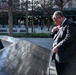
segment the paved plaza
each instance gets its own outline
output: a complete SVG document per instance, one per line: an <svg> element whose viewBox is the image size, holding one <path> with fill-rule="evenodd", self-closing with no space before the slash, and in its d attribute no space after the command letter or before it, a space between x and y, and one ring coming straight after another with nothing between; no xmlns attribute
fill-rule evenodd
<svg viewBox="0 0 76 75"><path fill-rule="evenodd" d="M51 38L21 38L22 40L26 40L33 43L43 47L51 50L52 48L52 42L53 42Z"/></svg>

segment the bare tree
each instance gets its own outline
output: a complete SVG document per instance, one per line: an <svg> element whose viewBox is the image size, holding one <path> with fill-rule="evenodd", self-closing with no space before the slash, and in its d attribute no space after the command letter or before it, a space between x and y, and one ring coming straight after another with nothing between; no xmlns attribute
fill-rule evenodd
<svg viewBox="0 0 76 75"><path fill-rule="evenodd" d="M61 9L59 10L63 11L63 8L67 2L71 1L69 0L54 0L54 5L56 5Z"/></svg>
<svg viewBox="0 0 76 75"><path fill-rule="evenodd" d="M26 31L28 34L28 0L26 0Z"/></svg>
<svg viewBox="0 0 76 75"><path fill-rule="evenodd" d="M23 12L24 11L24 14L28 12L26 12L26 8L29 9L29 7L31 8L31 12L32 12L32 31L34 31L34 21L33 21L34 11L39 11L40 13L43 13L44 15L48 15L48 30L49 30L49 25L50 25L50 16L55 10L63 10L64 5L68 2L69 0L48 0L47 3L46 0L43 0L44 1L44 3L41 3L40 0L31 0L31 1L27 0L28 1L28 4L29 6L27 7L26 3L27 4L26 1L24 2L24 0L21 0L23 3L19 5L19 4L18 5L14 3L14 1L13 0L8 0L8 17L9 17L8 22L9 23L9 34L10 36L13 36L13 15L12 14L13 14L13 12L17 12L18 13L22 11ZM21 10L19 11L20 8L19 7L21 5ZM54 8L55 6L58 6L58 8ZM61 8L59 9L59 8ZM26 22L28 24L28 23ZM30 12L29 12L30 13ZM27 17L28 18L28 17ZM28 20L27 20L28 21ZM27 29L28 29L28 28Z"/></svg>
<svg viewBox="0 0 76 75"><path fill-rule="evenodd" d="M47 22L48 28L48 32L49 30L49 28L51 24L50 23L50 19L51 15L53 12L54 11L52 3L53 1L52 0L50 1L45 2L47 1L45 0L44 1L43 5L42 3L41 6L43 10L43 14L46 15L48 15L48 24Z"/></svg>
<svg viewBox="0 0 76 75"><path fill-rule="evenodd" d="M63 11L63 9L64 5L70 0L49 0L47 3L46 0L44 0L44 1L41 5L42 8L44 12L44 15L46 15L47 13L48 17L48 31L49 29L50 25L49 27L50 23L50 14L51 16L53 12L57 10L59 10Z"/></svg>
<svg viewBox="0 0 76 75"><path fill-rule="evenodd" d="M8 18L9 30L9 35L12 36L13 36L13 17L12 12L12 8L13 4L12 6L12 0L9 0L8 3Z"/></svg>

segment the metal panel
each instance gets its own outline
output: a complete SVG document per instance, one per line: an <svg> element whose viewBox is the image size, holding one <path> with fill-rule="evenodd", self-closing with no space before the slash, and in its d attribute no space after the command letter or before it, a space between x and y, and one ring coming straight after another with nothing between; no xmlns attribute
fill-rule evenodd
<svg viewBox="0 0 76 75"><path fill-rule="evenodd" d="M19 40L12 37L14 42L15 39L15 43L11 45L8 46L10 47L5 48L0 54L0 75L46 75L46 72L49 61L50 55L50 50L37 45L36 45L24 40ZM10 38L11 40L11 37L7 36L9 40ZM3 36L1 39L4 38Z"/></svg>

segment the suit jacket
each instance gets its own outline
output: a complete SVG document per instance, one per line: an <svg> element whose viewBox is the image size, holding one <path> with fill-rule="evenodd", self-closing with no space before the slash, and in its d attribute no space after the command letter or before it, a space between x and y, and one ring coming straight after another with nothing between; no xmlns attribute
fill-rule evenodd
<svg viewBox="0 0 76 75"><path fill-rule="evenodd" d="M73 22L67 19L64 23L62 27L60 28L58 32L56 32L51 35L54 41L53 43L53 47L56 46L57 46L58 50L59 51L55 54L53 54L53 59L55 55L55 59L60 63L74 63L75 62L76 64L76 24Z"/></svg>

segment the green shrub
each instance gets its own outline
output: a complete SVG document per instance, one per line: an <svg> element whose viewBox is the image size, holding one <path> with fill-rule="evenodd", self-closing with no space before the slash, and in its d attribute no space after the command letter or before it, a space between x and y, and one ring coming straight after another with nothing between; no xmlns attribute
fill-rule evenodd
<svg viewBox="0 0 76 75"><path fill-rule="evenodd" d="M35 37L40 38L50 38L50 36L51 38L50 33L14 33L13 36L16 37L34 37L37 38ZM6 33L0 33L0 35L9 35Z"/></svg>

